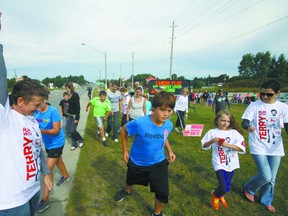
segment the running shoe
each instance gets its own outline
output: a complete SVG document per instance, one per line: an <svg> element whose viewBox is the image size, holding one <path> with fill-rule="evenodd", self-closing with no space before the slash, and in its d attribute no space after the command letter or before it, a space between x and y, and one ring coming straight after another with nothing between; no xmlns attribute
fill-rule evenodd
<svg viewBox="0 0 288 216"><path fill-rule="evenodd" d="M50 203L51 202L47 201L41 199L39 203L37 204L36 208L36 212L40 213L44 211L49 208L50 204Z"/></svg>
<svg viewBox="0 0 288 216"><path fill-rule="evenodd" d="M218 211L219 211L220 207L220 199L215 196L213 191L212 193L211 200L211 204L214 209Z"/></svg>
<svg viewBox="0 0 288 216"><path fill-rule="evenodd" d="M67 182L71 180L70 176L66 177L66 178L63 176L62 176L59 181L58 181L56 185L60 187L61 186L65 184Z"/></svg>
<svg viewBox="0 0 288 216"><path fill-rule="evenodd" d="M227 202L224 197L223 195L221 198L220 196L220 204L225 208L229 208L229 206Z"/></svg>
<svg viewBox="0 0 288 216"><path fill-rule="evenodd" d="M119 191L118 191L116 195L115 196L115 201L117 202L121 202L124 198L126 196L131 194L129 193L124 189L123 189Z"/></svg>
<svg viewBox="0 0 288 216"><path fill-rule="evenodd" d="M108 147L109 145L107 141L108 140L104 140L103 142L102 140L102 145L103 143L104 147Z"/></svg>

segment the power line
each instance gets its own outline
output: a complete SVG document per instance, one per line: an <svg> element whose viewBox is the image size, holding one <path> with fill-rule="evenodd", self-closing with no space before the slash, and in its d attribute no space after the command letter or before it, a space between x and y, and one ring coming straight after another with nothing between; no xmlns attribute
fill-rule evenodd
<svg viewBox="0 0 288 216"><path fill-rule="evenodd" d="M288 14L287 16L281 18L266 24L262 26L257 28L244 33L239 35L226 40L216 44L210 46L202 49L200 49L196 51L193 52L196 52L212 48L229 42L242 37L246 35L250 34L261 29L276 23L288 18Z"/></svg>

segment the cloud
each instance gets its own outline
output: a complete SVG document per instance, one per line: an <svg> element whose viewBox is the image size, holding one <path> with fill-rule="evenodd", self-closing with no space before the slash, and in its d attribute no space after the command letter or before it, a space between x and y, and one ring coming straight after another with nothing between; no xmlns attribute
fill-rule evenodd
<svg viewBox="0 0 288 216"><path fill-rule="evenodd" d="M288 20L287 16L288 4L285 0L274 1L270 0L236 1L203 1L177 0L139 1L125 0L121 1L111 0L83 0L52 0L48 2L27 0L23 1L17 0L11 1L3 0L1 8L3 12L2 22L3 26L0 37L5 49L5 56L10 77L14 76L14 68L18 74L30 73L33 78L42 79L47 76L72 74L76 75L80 73L87 79L94 81L99 78L100 71L104 72L104 53L107 54L108 79L117 78L120 73L120 65L122 65L122 74L128 79L132 73L132 54L134 50L134 75L141 73L150 73L162 78L169 77L171 47L172 21L175 20L173 63L173 72L191 79L197 76L219 75L225 73L232 75L237 75L237 68L242 56L247 53L256 53L260 51L270 51L272 55L287 54L287 41L288 31L286 27ZM80 45L85 42L87 46Z"/></svg>

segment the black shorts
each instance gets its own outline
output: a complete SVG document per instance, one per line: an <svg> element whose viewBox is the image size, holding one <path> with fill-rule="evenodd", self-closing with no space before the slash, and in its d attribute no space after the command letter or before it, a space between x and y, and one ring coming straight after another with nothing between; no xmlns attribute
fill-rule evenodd
<svg viewBox="0 0 288 216"><path fill-rule="evenodd" d="M155 197L160 201L164 203L168 203L169 188L168 181L168 167L169 163L166 159L161 162L150 166L139 166L135 164L129 160L128 165L127 163L128 169L126 179L127 186L128 185L139 185L148 186L149 183L150 185L150 190L151 192L155 192Z"/></svg>
<svg viewBox="0 0 288 216"><path fill-rule="evenodd" d="M49 149L50 150L46 149L48 159L49 158L59 158L62 154L64 146L64 144L62 147Z"/></svg>

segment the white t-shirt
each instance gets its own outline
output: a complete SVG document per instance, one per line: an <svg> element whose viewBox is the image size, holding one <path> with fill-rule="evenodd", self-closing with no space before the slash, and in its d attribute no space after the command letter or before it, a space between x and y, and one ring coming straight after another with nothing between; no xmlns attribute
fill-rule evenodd
<svg viewBox="0 0 288 216"><path fill-rule="evenodd" d="M124 114L128 113L127 112L128 105L131 97L129 94L130 93L125 93L122 97L122 113Z"/></svg>
<svg viewBox="0 0 288 216"><path fill-rule="evenodd" d="M226 131L220 130L217 128L208 131L204 136L201 141L203 150L210 150L212 146L212 163L215 171L220 170L224 170L230 172L240 167L238 155L238 151L236 151L227 147L221 146L223 145L218 145L218 143L214 143L208 147L204 149L203 145L207 142L215 138L224 138L229 144L233 144L243 150L244 151L239 153L244 154L246 150L245 146L244 137L237 131L233 129Z"/></svg>
<svg viewBox="0 0 288 216"><path fill-rule="evenodd" d="M1 151L0 162L0 171L1 175L0 180L0 210L8 209L20 206L28 202L40 189L40 156L42 136L37 122L33 116L25 116L10 108L8 98L4 108L0 103L0 147Z"/></svg>
<svg viewBox="0 0 288 216"><path fill-rule="evenodd" d="M119 102L122 97L121 93L119 92L121 91L116 90L116 92L113 92L111 91L107 93L107 96L111 103L112 107L112 111L114 112L118 112L119 110Z"/></svg>
<svg viewBox="0 0 288 216"><path fill-rule="evenodd" d="M257 101L250 104L245 111L241 119L246 119L250 121L250 126L254 126L256 129L253 133L249 133L249 145L251 154L261 155L278 156L285 156L281 133L284 123L288 123L288 105L284 103L277 101L272 104L265 103L262 101Z"/></svg>
<svg viewBox="0 0 288 216"><path fill-rule="evenodd" d="M176 99L174 111L176 112L176 110L185 111L188 113L188 96L186 95L178 95Z"/></svg>

